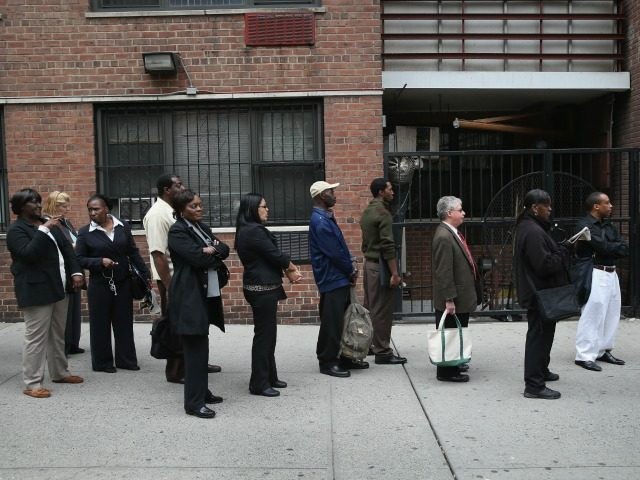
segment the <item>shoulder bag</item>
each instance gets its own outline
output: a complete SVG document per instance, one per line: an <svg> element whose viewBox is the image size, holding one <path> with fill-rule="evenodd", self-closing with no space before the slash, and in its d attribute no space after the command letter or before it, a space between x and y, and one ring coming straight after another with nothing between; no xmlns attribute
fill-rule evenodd
<svg viewBox="0 0 640 480"><path fill-rule="evenodd" d="M131 289L132 297L137 300L142 300L148 295L150 295L150 291L147 280L138 269L134 265L130 258L128 258L130 278L131 278Z"/></svg>
<svg viewBox="0 0 640 480"><path fill-rule="evenodd" d="M563 285L563 286L539 290L535 292L536 301L539 307L540 312L545 322L553 322L580 315L581 313L581 308L578 302L575 285L571 284Z"/></svg>

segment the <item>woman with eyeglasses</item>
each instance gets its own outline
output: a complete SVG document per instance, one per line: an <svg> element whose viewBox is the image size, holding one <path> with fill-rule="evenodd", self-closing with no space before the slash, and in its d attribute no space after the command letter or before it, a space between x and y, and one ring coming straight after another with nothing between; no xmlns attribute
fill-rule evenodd
<svg viewBox="0 0 640 480"><path fill-rule="evenodd" d="M248 193L241 198L236 224L235 248L244 267L243 280L243 290L245 298L252 308L254 325L254 336L252 348L252 370L249 388L251 394L273 397L281 395L278 389L287 387L287 383L278 378L275 357L277 330L277 313L278 301L287 299L282 284L284 273L293 284L298 282L303 278L298 269L291 261L289 255L283 253L279 248L275 237L266 227L269 211L266 201L262 195L257 193Z"/></svg>
<svg viewBox="0 0 640 480"><path fill-rule="evenodd" d="M43 386L45 366L47 362L51 379L54 383L78 384L84 382L81 377L70 374L64 351L64 331L66 322L68 302L65 292L67 286L79 290L84 282L84 277L71 245L62 234L59 218L44 219L42 215L40 193L27 187L15 193L10 199L11 209L18 219L9 226L6 237L7 247L11 255L11 272L13 276L17 303L24 316L24 338L22 368L22 375L25 388L22 393L33 398L48 398L51 394L49 389Z"/></svg>
<svg viewBox="0 0 640 480"><path fill-rule="evenodd" d="M229 254L229 247L212 234L210 227L202 222L203 210L201 198L191 190L184 190L176 194L173 199L176 221L170 228L168 236L168 245L174 268L169 290L169 316L174 333L181 337L183 349L185 374L184 393L184 408L186 413L200 418L215 418L216 412L205 405L223 402L223 398L215 395L208 389L209 325L214 324L224 332L224 320L221 290L228 280L228 271L223 261Z"/></svg>
<svg viewBox="0 0 640 480"><path fill-rule="evenodd" d="M59 226L61 231L74 248L77 240L78 232L67 217L70 210L70 197L68 193L55 190L50 193L42 209L43 217L47 219L57 217L60 223ZM65 331L65 352L67 355L84 353L84 349L79 347L79 343L81 332L81 292L71 289L67 286L68 306L67 320Z"/></svg>

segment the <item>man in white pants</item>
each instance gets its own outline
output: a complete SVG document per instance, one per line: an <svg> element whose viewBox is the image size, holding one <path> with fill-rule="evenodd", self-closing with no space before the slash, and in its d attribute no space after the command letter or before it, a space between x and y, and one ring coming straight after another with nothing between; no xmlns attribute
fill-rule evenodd
<svg viewBox="0 0 640 480"><path fill-rule="evenodd" d="M593 264L591 291L587 301L582 310L576 333L576 355L575 364L592 371L601 371L601 367L594 360L624 366L624 361L615 357L611 353L620 318L621 300L619 281L616 271L616 260L628 255L628 247L609 219L612 211L612 205L608 196L601 192L594 192L587 197L585 204L588 213L579 223L576 229L589 228L591 235L591 241L579 241L576 248L578 258L593 257Z"/></svg>

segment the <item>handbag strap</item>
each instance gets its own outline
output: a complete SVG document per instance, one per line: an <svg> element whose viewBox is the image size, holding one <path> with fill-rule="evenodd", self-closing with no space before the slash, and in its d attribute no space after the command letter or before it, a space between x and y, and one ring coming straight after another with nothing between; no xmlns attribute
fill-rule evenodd
<svg viewBox="0 0 640 480"><path fill-rule="evenodd" d="M444 326L445 320L448 315L446 311L444 311L439 323L438 330L442 331L444 330ZM462 329L461 324L456 314L455 313L451 315L453 316L456 323L458 329Z"/></svg>
<svg viewBox="0 0 640 480"><path fill-rule="evenodd" d="M357 296L356 294L356 290L354 286L353 285L350 289L350 303L353 304L359 303L358 302Z"/></svg>
<svg viewBox="0 0 640 480"><path fill-rule="evenodd" d="M441 348L442 356L442 361L445 361L445 351L446 341L444 325L447 315L446 311L444 311L439 324L438 330L440 333ZM460 340L459 353L460 358L463 358L464 347L464 343L463 330L460 322L456 314L452 314L456 323L459 337Z"/></svg>

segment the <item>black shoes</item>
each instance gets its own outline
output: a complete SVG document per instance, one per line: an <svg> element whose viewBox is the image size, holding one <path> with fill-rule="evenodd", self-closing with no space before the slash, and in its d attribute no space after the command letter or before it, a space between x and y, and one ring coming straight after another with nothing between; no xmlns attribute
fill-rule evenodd
<svg viewBox="0 0 640 480"><path fill-rule="evenodd" d="M375 363L378 364L399 365L407 362L407 358L398 356L391 354L393 355L387 355L383 356L377 355L375 357Z"/></svg>
<svg viewBox="0 0 640 480"><path fill-rule="evenodd" d="M359 361L346 358L342 358L340 361L339 366L344 369L349 370L361 369L365 369L369 368L369 363L365 361Z"/></svg>
<svg viewBox="0 0 640 480"><path fill-rule="evenodd" d="M552 400L555 399L559 399L561 396L560 392L545 387L545 388L537 392L530 392L525 389L524 394L524 398L532 398Z"/></svg>
<svg viewBox="0 0 640 480"><path fill-rule="evenodd" d="M208 391L205 397L205 403L208 404L214 404L221 403L223 402L223 398L219 396L214 395L211 391Z"/></svg>
<svg viewBox="0 0 640 480"><path fill-rule="evenodd" d="M285 388L287 387L287 383L283 381L279 380L275 380L277 381L271 382L272 387L275 388Z"/></svg>
<svg viewBox="0 0 640 480"><path fill-rule="evenodd" d="M180 384L184 384L185 382L184 378L181 378L177 379L167 379L167 382L172 383Z"/></svg>
<svg viewBox="0 0 640 480"><path fill-rule="evenodd" d="M85 352L85 349L78 347L73 347L69 349L68 353L69 355L76 354L81 354Z"/></svg>
<svg viewBox="0 0 640 480"><path fill-rule="evenodd" d="M117 368L125 370L138 371L140 370L140 367L138 365L128 366L122 366L118 365Z"/></svg>
<svg viewBox="0 0 640 480"><path fill-rule="evenodd" d="M94 369L96 368L92 369L97 372L116 373L117 371L115 367L107 367L100 369Z"/></svg>
<svg viewBox="0 0 640 480"><path fill-rule="evenodd" d="M260 391L250 390L250 393L254 395L259 395L267 397L276 397L280 395L280 392L270 387Z"/></svg>
<svg viewBox="0 0 640 480"><path fill-rule="evenodd" d="M545 381L556 381L560 378L558 374L548 371L545 375L544 378Z"/></svg>
<svg viewBox="0 0 640 480"><path fill-rule="evenodd" d="M195 416L201 418L214 418L216 414L215 411L205 406L204 406L197 410L189 410L185 409L185 412L189 415Z"/></svg>
<svg viewBox="0 0 640 480"><path fill-rule="evenodd" d="M460 372L467 372L469 369L469 365L467 364L463 364L458 367L458 368Z"/></svg>
<svg viewBox="0 0 640 480"><path fill-rule="evenodd" d="M345 369L338 365L333 365L329 367L320 367L320 373L327 375L336 377L345 378L350 376L349 370Z"/></svg>
<svg viewBox="0 0 640 480"><path fill-rule="evenodd" d="M604 362L616 365L625 365L625 361L617 358L612 355L610 351L606 350L604 354L596 359L598 361Z"/></svg>
<svg viewBox="0 0 640 480"><path fill-rule="evenodd" d="M447 382L452 382L461 383L468 382L469 380L469 376L464 374L457 374L459 375L449 376L450 377L437 376L437 380Z"/></svg>
<svg viewBox="0 0 640 480"><path fill-rule="evenodd" d="M221 367L217 365L209 364L207 366L207 372L210 373L217 373L221 372Z"/></svg>
<svg viewBox="0 0 640 480"><path fill-rule="evenodd" d="M588 370L594 371L598 371L598 372L602 370L602 368L594 362L592 361L586 361L576 360L575 363L577 365Z"/></svg>

